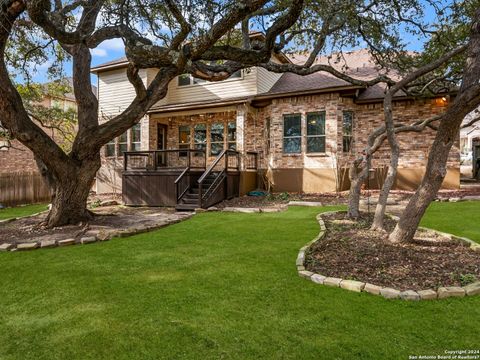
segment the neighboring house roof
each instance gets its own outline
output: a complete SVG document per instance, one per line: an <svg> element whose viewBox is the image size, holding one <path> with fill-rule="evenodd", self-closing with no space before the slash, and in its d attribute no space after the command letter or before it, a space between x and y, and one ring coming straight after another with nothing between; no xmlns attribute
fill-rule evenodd
<svg viewBox="0 0 480 360"><path fill-rule="evenodd" d="M64 93L64 98L71 101L76 101L76 99L74 93L70 92L65 94ZM73 78L71 77L66 77L65 79L68 83L71 88L73 89ZM98 90L96 86L92 85L92 92L96 95L94 96L98 97ZM48 83L44 85L48 85L50 83ZM47 95L48 97L48 94Z"/></svg>

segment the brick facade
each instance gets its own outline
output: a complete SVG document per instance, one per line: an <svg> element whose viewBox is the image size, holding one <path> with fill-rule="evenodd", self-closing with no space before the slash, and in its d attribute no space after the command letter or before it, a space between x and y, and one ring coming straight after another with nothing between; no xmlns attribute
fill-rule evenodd
<svg viewBox="0 0 480 360"><path fill-rule="evenodd" d="M274 175L275 191L293 191L314 192L335 191L339 185L339 168L347 169L353 157L362 152L366 145L368 135L377 127L383 124L383 103L356 104L351 97L342 97L339 92L314 95L289 97L274 99L267 106L255 107L249 104L236 105L225 108L214 108L198 111L193 110L181 113L152 114L142 122L142 150L157 150L157 128L161 123L167 130L166 149L175 149L179 148L179 126L190 126L190 147L194 147L194 125L205 124L207 133L207 165L216 158L210 154L211 141L210 130L213 123L222 123L226 129L228 123L235 123L237 133L236 147L239 152L254 151L259 152L259 169L271 168ZM406 133L397 135L401 150L397 188L414 189L420 181L427 162L429 150L435 135L433 130L427 129L420 133ZM446 104L439 99L413 101L409 100L395 101L394 106L394 115L396 123L409 124L419 120L430 118L444 111ZM325 152L310 154L306 152L306 118L308 113L325 113ZM297 154L286 154L283 150L284 114L299 114L301 118L301 152ZM376 153L372 164L377 173L376 186L380 186L389 162L389 150L386 140L381 149ZM448 163L449 173L444 187L454 188L459 186L459 154L458 147L454 145ZM353 139L351 153L343 153L343 128L342 124L344 111L353 112ZM225 130L224 148L227 142Z"/></svg>
<svg viewBox="0 0 480 360"><path fill-rule="evenodd" d="M17 173L28 173L39 172L32 152L17 140L11 141L11 147L7 149L7 148L0 149L0 174Z"/></svg>

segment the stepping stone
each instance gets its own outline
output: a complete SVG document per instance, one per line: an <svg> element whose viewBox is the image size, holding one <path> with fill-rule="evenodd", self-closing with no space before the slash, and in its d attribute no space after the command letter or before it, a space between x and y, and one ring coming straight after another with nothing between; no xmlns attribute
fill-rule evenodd
<svg viewBox="0 0 480 360"><path fill-rule="evenodd" d="M261 209L257 208L241 208L231 207L227 207L223 209L225 210L223 211L230 212L249 213L259 213Z"/></svg>
<svg viewBox="0 0 480 360"><path fill-rule="evenodd" d="M291 201L287 204L290 206L300 206L317 207L321 207L322 205L322 203L321 202L307 201Z"/></svg>
<svg viewBox="0 0 480 360"><path fill-rule="evenodd" d="M75 239L67 239L59 241L58 242L58 246L64 246L75 245Z"/></svg>
<svg viewBox="0 0 480 360"><path fill-rule="evenodd" d="M380 292L382 288L383 287L379 286L367 283L368 284L365 284L363 291L368 293L376 295L380 295Z"/></svg>
<svg viewBox="0 0 480 360"><path fill-rule="evenodd" d="M459 287L440 287L437 292L438 292L438 297L439 299L451 297L464 297L465 295L465 291L463 288Z"/></svg>
<svg viewBox="0 0 480 360"><path fill-rule="evenodd" d="M328 277L324 280L324 285L335 287L339 287L343 279L340 278Z"/></svg>
<svg viewBox="0 0 480 360"><path fill-rule="evenodd" d="M42 248L50 248L55 247L57 246L57 242L54 240L42 240L40 246Z"/></svg>
<svg viewBox="0 0 480 360"><path fill-rule="evenodd" d="M18 244L17 246L17 250L21 251L24 250L31 250L35 249L39 247L39 244L35 242L36 243L26 243Z"/></svg>
<svg viewBox="0 0 480 360"><path fill-rule="evenodd" d="M475 282L464 287L465 292L467 296L471 296L475 295L480 294L480 282Z"/></svg>
<svg viewBox="0 0 480 360"><path fill-rule="evenodd" d="M0 251L5 252L10 250L15 246L12 244L8 243L4 243L0 245Z"/></svg>
<svg viewBox="0 0 480 360"><path fill-rule="evenodd" d="M311 280L315 283L320 284L324 284L324 280L327 278L325 276L317 274L315 274L311 276Z"/></svg>
<svg viewBox="0 0 480 360"><path fill-rule="evenodd" d="M407 290L400 293L400 298L404 300L413 301L419 301L421 298L419 294L415 291L411 290Z"/></svg>
<svg viewBox="0 0 480 360"><path fill-rule="evenodd" d="M398 299L400 296L400 291L395 289L389 288L382 288L380 291L380 293L384 298L389 299Z"/></svg>
<svg viewBox="0 0 480 360"><path fill-rule="evenodd" d="M425 290L418 291L418 295L419 294L421 299L424 300L430 300L437 299L438 294L437 293L436 291L429 289Z"/></svg>
<svg viewBox="0 0 480 360"><path fill-rule="evenodd" d="M309 271L303 270L298 272L299 276L307 279L310 279L313 274L314 276L314 273Z"/></svg>
<svg viewBox="0 0 480 360"><path fill-rule="evenodd" d="M359 281L351 280L344 280L340 282L340 287L344 289L357 292L361 292L364 288L365 287L365 283Z"/></svg>
<svg viewBox="0 0 480 360"><path fill-rule="evenodd" d="M90 237L82 237L80 241L82 244L86 244L93 243L97 241L96 237L92 236L88 236Z"/></svg>

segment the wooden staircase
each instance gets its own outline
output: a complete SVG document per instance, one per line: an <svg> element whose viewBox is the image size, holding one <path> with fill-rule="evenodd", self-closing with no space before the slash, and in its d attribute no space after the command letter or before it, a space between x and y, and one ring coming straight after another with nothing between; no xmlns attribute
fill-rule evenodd
<svg viewBox="0 0 480 360"><path fill-rule="evenodd" d="M228 150L223 150L201 176L196 180L191 174L189 167L185 168L181 175L175 180L177 200L176 210L183 211L192 211L198 208L208 208L222 201L239 195L240 160L238 151Z"/></svg>
<svg viewBox="0 0 480 360"><path fill-rule="evenodd" d="M194 182L188 189L186 193L179 199L175 210L182 211L192 211L200 207L200 187L198 182ZM208 188L214 183L218 176L219 176L220 172L212 172L206 176L203 182L203 186Z"/></svg>

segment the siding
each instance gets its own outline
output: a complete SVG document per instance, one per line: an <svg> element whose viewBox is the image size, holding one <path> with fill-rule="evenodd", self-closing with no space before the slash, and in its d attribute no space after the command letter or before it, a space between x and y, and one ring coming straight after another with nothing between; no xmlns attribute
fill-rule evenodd
<svg viewBox="0 0 480 360"><path fill-rule="evenodd" d="M170 82L167 97L163 99L156 105L173 104L224 99L251 96L257 94L257 69L254 68L244 71L243 78L239 79L228 80L220 82L212 82L187 86L179 86L176 78ZM148 71L148 78L150 82L153 77L155 72Z"/></svg>
<svg viewBox="0 0 480 360"><path fill-rule="evenodd" d="M126 69L118 69L100 73L98 84L98 91L100 110L100 119L105 115L112 115L117 114L125 110L135 98L135 90L127 78ZM147 78L147 72L144 70L140 70L140 75L146 84Z"/></svg>
<svg viewBox="0 0 480 360"><path fill-rule="evenodd" d="M257 86L258 92L259 94L267 92L272 88L274 84L278 81L282 74L279 74L271 72L263 68L257 68Z"/></svg>

